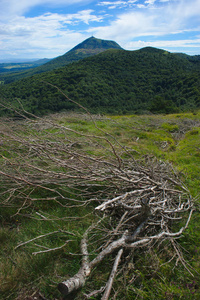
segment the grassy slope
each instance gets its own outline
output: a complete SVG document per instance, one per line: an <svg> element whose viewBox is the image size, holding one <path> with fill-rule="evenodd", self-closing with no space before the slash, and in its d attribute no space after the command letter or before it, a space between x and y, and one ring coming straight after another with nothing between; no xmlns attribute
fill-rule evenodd
<svg viewBox="0 0 200 300"><path fill-rule="evenodd" d="M48 299L62 299L55 285L67 276L73 275L79 268L79 256L72 256L67 252L79 253L78 241L71 243L64 248L49 254L31 256L32 252L39 248L35 245L29 244L14 251L15 246L22 241L28 240L40 234L61 229L71 231L78 231L81 235L93 216L88 217L84 222L82 219L69 221L63 220L55 220L51 222L40 221L35 212L40 212L58 217L64 217L70 214L82 216L88 213L88 209L80 209L70 212L52 203L50 207L46 204L38 202L30 206L36 219L28 219L21 216L15 215L16 211L6 208L2 208L1 217L0 240L1 244L0 257L0 265L1 273L0 277L1 289L0 299L25 299L25 296L33 294L37 290ZM98 126L114 136L123 144L133 150L133 155L138 158L142 155L154 155L159 158L171 162L180 173L183 181L189 188L194 197L198 196L199 191L200 139L200 111L196 114L157 115L137 116L115 116L97 120ZM164 264L171 257L163 257L154 251L130 265L130 271L123 279L128 282L132 281L127 290L123 289L119 291L119 299L134 299L137 295L137 299L199 299L200 295L199 285L200 259L200 216L197 208L188 229L180 240L186 259L195 270L193 278L178 261L176 268L174 259L168 264ZM58 124L67 125L71 128L87 133L100 134L91 122L75 114L58 114L53 116ZM104 266L92 274L93 283L88 285L90 290L101 287L108 276L105 266L111 262L105 261ZM66 235L62 234L34 242L51 248L61 246L66 239ZM16 155L16 150L10 143L0 151L5 156ZM116 289L124 284L119 278L115 285ZM96 149L96 154L101 154L101 150ZM156 272L151 271L156 268Z"/></svg>

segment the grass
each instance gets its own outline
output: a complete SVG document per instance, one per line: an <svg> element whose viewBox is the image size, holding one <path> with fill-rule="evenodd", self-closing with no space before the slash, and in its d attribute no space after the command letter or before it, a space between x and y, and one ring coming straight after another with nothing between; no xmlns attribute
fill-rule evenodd
<svg viewBox="0 0 200 300"><path fill-rule="evenodd" d="M170 249L166 250L163 258L158 252L148 253L149 257L141 257L140 260L131 262L130 269L122 283L121 278L117 278L114 286L118 293L118 299L200 299L200 293L200 229L199 203L200 169L200 112L193 113L167 115L121 116L99 116L95 119L96 127L87 115L71 114L56 114L47 118L60 125L70 127L66 136L60 129L55 129L50 125L40 129L32 127L25 131L22 122L10 124L18 129L18 136L26 136L30 133L35 135L35 139L48 140L52 142L58 139L64 143L76 141L75 150L105 158L109 152L105 152L106 141L100 139L104 137L109 138L118 150L122 158L126 158L126 152L117 144L116 140L131 151L132 155L136 158L146 155L154 156L172 163L184 183L189 189L193 197L196 197L196 210L187 230L179 241L187 261L193 268L194 277L186 271L182 264L173 260L167 264L166 263L170 258ZM57 283L75 274L80 267L79 242L82 234L89 224L94 220L95 216L90 214L92 207L67 208L58 205L56 201L44 202L38 199L46 196L46 192L36 188L33 193L35 199L34 203L26 202L21 214L17 214L18 208L16 200L13 207L2 205L0 216L1 227L0 232L0 241L1 245L0 256L0 276L1 288L0 299L25 299L35 291L38 291L48 299L62 299L56 287ZM0 149L0 154L5 157L11 162L14 158L20 159L27 154L25 146L18 147L14 141L12 145L4 139L3 145ZM104 265L92 274L93 280L89 285L89 289L98 289L109 275L105 267L111 263L107 259ZM15 249L18 244L44 234L60 230L78 234L78 239L73 236L62 233L45 237ZM37 249L54 248L62 246L67 239L72 240L63 248L47 253L32 255ZM73 130L89 135L97 135L101 138L95 138L95 147L81 134L75 133ZM39 167L51 167L48 161L44 161L32 156L29 161L36 160ZM54 220L45 222L45 217ZM77 215L78 219L67 219ZM66 188L66 195L72 192ZM5 162L1 157L0 159L1 164ZM56 171L65 170L59 167ZM125 289L125 282L129 286ZM80 200L85 198L80 195ZM76 299L81 299L79 294ZM82 218L87 214L88 218ZM42 220L38 213L43 216ZM72 252L78 255L71 255Z"/></svg>

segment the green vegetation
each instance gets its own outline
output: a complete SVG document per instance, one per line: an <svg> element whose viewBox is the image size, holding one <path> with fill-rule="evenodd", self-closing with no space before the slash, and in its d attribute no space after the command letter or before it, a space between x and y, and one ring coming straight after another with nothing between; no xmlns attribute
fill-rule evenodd
<svg viewBox="0 0 200 300"><path fill-rule="evenodd" d="M196 199L195 211L188 228L179 241L184 254L186 267L190 269L194 276L188 272L177 258L172 257L168 241L163 246L166 250L164 255L161 251L158 244L157 250L150 249L142 256L139 248L136 252L134 261L130 261L127 273L117 277L114 287L118 292L117 299L199 299L200 295L200 229L199 205L200 137L200 111L194 113L182 113L167 115L133 115L104 117L100 116L94 116L98 128L103 129L107 137L111 134L123 145L129 149L134 158L139 160L143 156L156 156L158 159L172 163L184 183ZM62 186L62 176L58 185L56 176L49 182L45 181L45 177L35 178L38 188L34 187L16 191L14 185L8 199L10 179L3 182L1 174L1 207L0 220L1 224L0 235L1 248L0 253L0 270L1 290L0 299L16 299L23 300L32 295L40 295L48 299L62 299L56 287L58 282L75 274L79 268L80 262L80 255L79 242L85 229L96 217L91 213L92 205L76 207L65 207L65 200L78 193L69 186ZM45 160L40 154L44 151L43 144L48 145L49 155L55 155L50 151L53 143L69 145L82 153L89 153L98 157L108 157L104 140L96 139L95 144L81 134L105 136L103 132L97 129L87 115L75 113L61 113L46 117L34 126L34 122L14 121L2 118L1 130L0 163L14 172L12 173L19 177L20 169L15 168L15 162L20 162L20 168L24 167L25 158L29 159L30 164L36 163L38 169L46 168L51 172L53 167L50 158ZM111 259L107 258L91 275L92 280L84 292L92 291L102 286L107 280ZM84 187L79 187L77 201L86 201L89 192L96 197L102 197L101 190L98 186L85 193ZM17 245L49 232L53 233L15 249ZM32 253L49 248L60 248L48 253L32 255ZM56 193L62 190L67 198L56 202ZM68 165L52 170L67 175ZM20 142L26 136L31 136L31 146ZM33 154L38 140L42 144L37 156ZM63 151L63 157L73 161L73 157ZM62 125L69 128L67 135L62 129ZM46 185L46 190L40 188L39 182ZM69 232L78 234L78 240ZM122 151L121 156L126 158L126 153ZM61 125L58 129L52 123ZM75 299L81 299L78 294Z"/></svg>
<svg viewBox="0 0 200 300"><path fill-rule="evenodd" d="M33 76L29 78L20 80L0 87L2 98L7 99L12 99L12 104L18 105L16 99L17 97L27 110L36 114L42 114L50 112L57 112L64 109L71 110L76 110L77 106L70 102L55 88L49 86L45 81L55 85L59 88L71 98L87 108L94 113L118 114L139 113L144 113L147 111L155 113L173 113L185 111L193 111L200 106L200 60L196 58L178 55L169 53L166 55L165 51L152 48L145 48L137 51L129 51L113 49L104 52L68 65L68 66Z"/></svg>

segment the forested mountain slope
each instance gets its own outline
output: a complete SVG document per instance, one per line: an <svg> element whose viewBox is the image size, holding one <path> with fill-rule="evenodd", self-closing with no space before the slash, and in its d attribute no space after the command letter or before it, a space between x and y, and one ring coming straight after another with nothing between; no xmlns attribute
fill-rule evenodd
<svg viewBox="0 0 200 300"><path fill-rule="evenodd" d="M42 113L59 111L63 109L77 109L76 105L70 102L55 88L43 82L48 82L60 88L68 96L88 108L93 112L118 113L141 112L148 110L155 112L163 112L167 113L172 112L195 109L200 106L200 61L198 57L188 57L187 55L173 54L163 50L148 47L135 51L129 51L113 49L68 65L68 66L49 72L38 74L30 78L24 79L1 88L1 92L6 99L10 99L19 98L27 110L36 113Z"/></svg>

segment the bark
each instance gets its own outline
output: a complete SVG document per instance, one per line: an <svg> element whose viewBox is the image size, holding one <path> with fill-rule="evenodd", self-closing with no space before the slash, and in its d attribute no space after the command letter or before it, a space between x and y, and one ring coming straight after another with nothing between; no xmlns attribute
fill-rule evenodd
<svg viewBox="0 0 200 300"><path fill-rule="evenodd" d="M63 295L67 295L81 288L85 285L86 278L88 277L90 273L90 269L86 268L86 269L82 267L75 276L63 282L58 284L58 289Z"/></svg>
<svg viewBox="0 0 200 300"><path fill-rule="evenodd" d="M89 276L92 269L93 268L102 261L105 257L121 247L125 246L126 235L125 235L120 239L118 240L113 242L105 249L94 259L89 263L83 263L82 267L79 270L77 274L73 277L57 285L60 292L64 295L68 295L69 294L73 291L75 291L84 286L87 278Z"/></svg>
<svg viewBox="0 0 200 300"><path fill-rule="evenodd" d="M114 263L113 268L108 281L107 284L106 289L101 299L102 300L107 300L109 297L113 283L115 275L116 275L117 270L121 257L123 253L123 249L120 249L117 255Z"/></svg>
<svg viewBox="0 0 200 300"><path fill-rule="evenodd" d="M90 226L85 232L82 240L81 241L81 251L83 256L82 259L82 265L77 274L73 277L59 284L58 283L58 288L61 293L65 295L67 295L74 291L78 290L79 289L85 285L86 278L90 275L91 269L89 265L88 255L87 244L87 239L88 233L91 229L94 226Z"/></svg>
<svg viewBox="0 0 200 300"><path fill-rule="evenodd" d="M75 291L84 286L87 278L90 274L92 269L101 262L104 258L120 248L121 248L125 247L127 242L130 241L135 240L138 235L140 234L143 229L146 222L146 221L141 224L138 227L135 231L133 235L129 236L128 237L128 232L125 232L121 238L111 243L103 250L90 262L88 262L87 241L87 237L88 231L86 231L81 243L81 247L83 255L82 266L79 270L77 274L73 277L59 284L58 287L59 291L64 295L67 295L73 291ZM121 253L120 258L122 254L122 253L120 252Z"/></svg>

